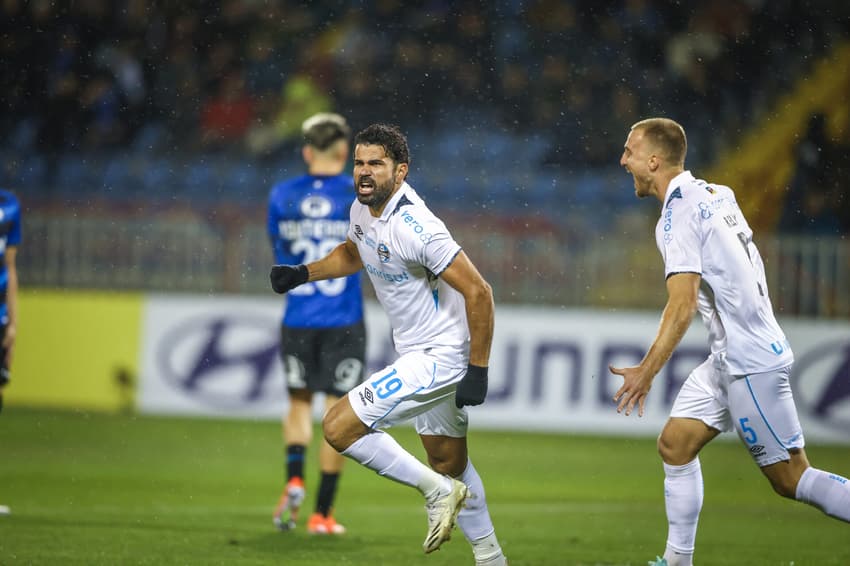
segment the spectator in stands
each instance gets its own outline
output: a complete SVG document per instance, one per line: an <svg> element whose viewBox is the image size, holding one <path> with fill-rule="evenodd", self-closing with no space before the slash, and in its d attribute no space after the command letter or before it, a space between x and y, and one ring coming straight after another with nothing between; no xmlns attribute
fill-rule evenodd
<svg viewBox="0 0 850 566"><path fill-rule="evenodd" d="M242 142L252 122L254 115L254 102L245 89L244 78L241 70L233 69L226 73L221 81L217 95L206 100L201 111L201 140L204 147L215 149L219 149Z"/></svg>
<svg viewBox="0 0 850 566"><path fill-rule="evenodd" d="M100 72L84 85L81 100L81 107L84 135L82 140L86 148L97 149L102 149L111 147L123 141L127 133L127 126L121 114L122 101L112 77L107 72Z"/></svg>
<svg viewBox="0 0 850 566"><path fill-rule="evenodd" d="M254 127L247 138L248 148L257 155L267 155L280 149L287 144L292 144L296 142L300 133L301 123L312 115L331 110L331 99L314 81L307 73L298 73L287 80L284 86L279 108L272 124L261 124Z"/></svg>
<svg viewBox="0 0 850 566"><path fill-rule="evenodd" d="M827 131L826 120L824 114L816 113L810 117L805 137L799 143L795 151L796 162L794 175L789 185L788 192L780 221L780 230L784 232L805 235L839 235L843 229L839 213L843 203L840 177L836 174L840 170L844 157L842 148L831 139Z"/></svg>

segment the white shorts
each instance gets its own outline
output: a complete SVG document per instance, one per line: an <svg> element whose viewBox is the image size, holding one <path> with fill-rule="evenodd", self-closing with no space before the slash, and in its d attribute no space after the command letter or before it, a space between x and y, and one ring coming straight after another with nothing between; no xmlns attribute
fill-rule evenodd
<svg viewBox="0 0 850 566"><path fill-rule="evenodd" d="M358 417L367 427L375 429L386 428L415 418L415 427L418 434L446 436L460 438L467 436L468 416L466 410L455 406L456 383L465 375L466 367L447 367L438 363L435 357L422 352L412 352L403 355L391 365L373 374L348 393L350 403Z"/></svg>
<svg viewBox="0 0 850 566"><path fill-rule="evenodd" d="M804 447L804 438L794 402L790 382L791 366L767 372L733 377L726 371L724 363L711 356L693 371L683 385L673 405L670 417L698 419L713 428L725 432L735 429L759 467L790 459L789 449Z"/></svg>

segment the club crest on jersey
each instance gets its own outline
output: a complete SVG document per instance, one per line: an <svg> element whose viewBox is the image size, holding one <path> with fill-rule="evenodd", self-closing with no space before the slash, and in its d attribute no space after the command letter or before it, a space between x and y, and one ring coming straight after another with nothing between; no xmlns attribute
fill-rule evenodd
<svg viewBox="0 0 850 566"><path fill-rule="evenodd" d="M329 215L332 209L332 202L323 196L312 195L303 199L300 204L300 211L305 217L312 218L316 218L325 217Z"/></svg>
<svg viewBox="0 0 850 566"><path fill-rule="evenodd" d="M377 254L379 258L382 263L388 263L390 260L390 253L389 249L384 242L380 242L377 247Z"/></svg>

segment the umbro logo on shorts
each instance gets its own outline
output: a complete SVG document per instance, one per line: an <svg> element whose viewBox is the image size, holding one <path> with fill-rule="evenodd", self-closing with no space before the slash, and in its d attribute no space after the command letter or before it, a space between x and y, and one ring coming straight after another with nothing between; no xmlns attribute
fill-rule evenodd
<svg viewBox="0 0 850 566"><path fill-rule="evenodd" d="M756 444L756 445L751 446L749 450L754 457L763 456L766 451L764 446Z"/></svg>
<svg viewBox="0 0 850 566"><path fill-rule="evenodd" d="M358 392L360 399L365 407L367 403L373 404L374 402L373 392L367 386L364 391Z"/></svg>

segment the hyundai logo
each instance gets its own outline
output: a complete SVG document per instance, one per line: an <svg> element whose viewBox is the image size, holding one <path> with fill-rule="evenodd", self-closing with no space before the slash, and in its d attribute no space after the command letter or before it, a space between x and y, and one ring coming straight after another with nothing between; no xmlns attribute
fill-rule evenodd
<svg viewBox="0 0 850 566"><path fill-rule="evenodd" d="M263 398L265 385L274 374L275 362L278 358L277 334L267 318L247 316L199 316L190 319L164 333L156 351L157 364L165 381L187 395L207 404L223 408L234 408L255 403Z"/></svg>
<svg viewBox="0 0 850 566"><path fill-rule="evenodd" d="M850 431L850 341L842 340L822 345L807 352L795 365L794 393L798 406L811 416L840 430Z"/></svg>

